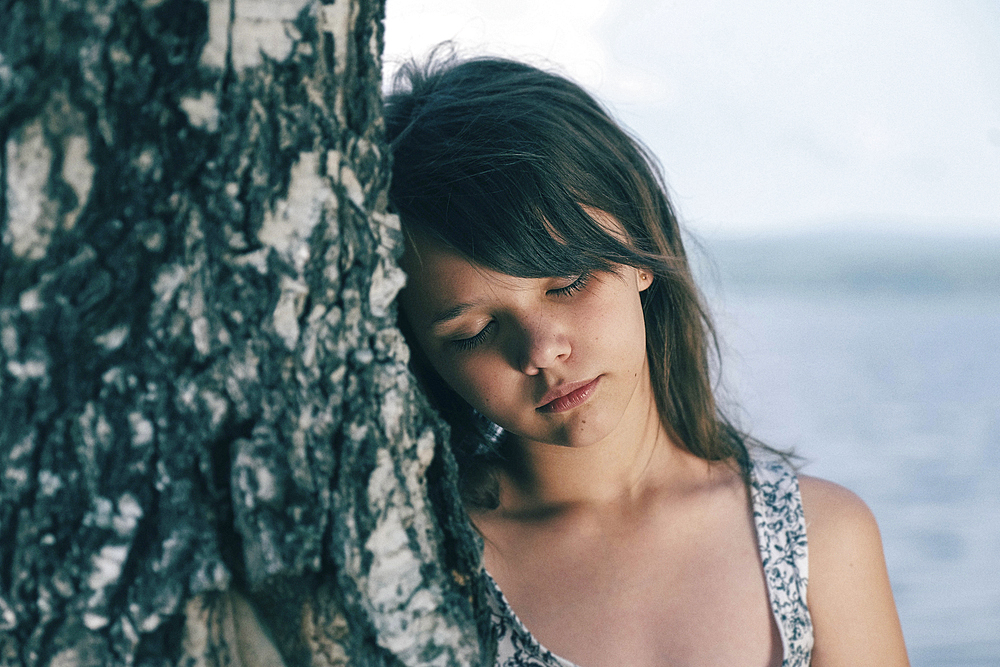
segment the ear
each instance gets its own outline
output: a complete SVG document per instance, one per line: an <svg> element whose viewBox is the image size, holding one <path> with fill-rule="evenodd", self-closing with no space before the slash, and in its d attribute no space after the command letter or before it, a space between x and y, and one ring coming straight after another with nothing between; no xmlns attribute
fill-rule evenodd
<svg viewBox="0 0 1000 667"><path fill-rule="evenodd" d="M637 276L637 285L640 292L644 291L650 287L653 281L653 276L652 272L644 268L636 268Z"/></svg>

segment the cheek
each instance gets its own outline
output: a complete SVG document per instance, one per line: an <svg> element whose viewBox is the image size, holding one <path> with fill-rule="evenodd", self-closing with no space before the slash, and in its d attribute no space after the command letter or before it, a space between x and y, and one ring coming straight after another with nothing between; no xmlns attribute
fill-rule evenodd
<svg viewBox="0 0 1000 667"><path fill-rule="evenodd" d="M635 303L629 308L622 308L613 316L602 320L603 324L599 334L600 340L593 349L599 351L609 363L632 375L637 375L639 366L645 362L647 355L647 346L645 321L640 303Z"/></svg>
<svg viewBox="0 0 1000 667"><path fill-rule="evenodd" d="M645 320L638 294L627 294L611 303L604 302L596 304L594 308L584 313L575 323L577 330L584 334L583 340L591 344L596 344L598 349L609 353L613 350L627 352L637 345L643 354L645 350Z"/></svg>
<svg viewBox="0 0 1000 667"><path fill-rule="evenodd" d="M498 399L498 366L487 357L477 355L471 358L434 363L436 370L453 391L475 408L479 409L496 403Z"/></svg>

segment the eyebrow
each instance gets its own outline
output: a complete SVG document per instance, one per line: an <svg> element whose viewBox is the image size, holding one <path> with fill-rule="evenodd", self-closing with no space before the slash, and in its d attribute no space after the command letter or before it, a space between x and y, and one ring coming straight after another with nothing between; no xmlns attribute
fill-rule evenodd
<svg viewBox="0 0 1000 667"><path fill-rule="evenodd" d="M474 304L470 303L461 303L440 312L431 320L430 326L433 328L443 323L457 318L473 307Z"/></svg>

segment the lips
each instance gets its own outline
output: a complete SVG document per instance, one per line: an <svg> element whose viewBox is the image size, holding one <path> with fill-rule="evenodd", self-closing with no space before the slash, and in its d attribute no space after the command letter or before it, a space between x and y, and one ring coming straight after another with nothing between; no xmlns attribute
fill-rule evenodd
<svg viewBox="0 0 1000 667"><path fill-rule="evenodd" d="M565 411L575 407L586 401L592 394L600 379L599 376L591 380L562 384L548 391L541 400L541 405L535 409L540 412L556 413Z"/></svg>

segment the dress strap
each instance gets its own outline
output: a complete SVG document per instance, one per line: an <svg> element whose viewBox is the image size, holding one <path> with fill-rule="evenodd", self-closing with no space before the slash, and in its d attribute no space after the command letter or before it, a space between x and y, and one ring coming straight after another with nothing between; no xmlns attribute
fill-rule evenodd
<svg viewBox="0 0 1000 667"><path fill-rule="evenodd" d="M490 575L484 569L483 574L486 578L489 591L488 600L491 611L493 629L497 647L497 658L495 663L497 667L577 667L576 665L554 654L540 644L516 616L499 587Z"/></svg>
<svg viewBox="0 0 1000 667"><path fill-rule="evenodd" d="M772 611L782 640L784 660L781 667L805 667L809 666L813 642L812 622L807 605L808 561L808 548L805 522L797 477L789 464L780 458L754 459L750 471L750 494L759 549Z"/></svg>

